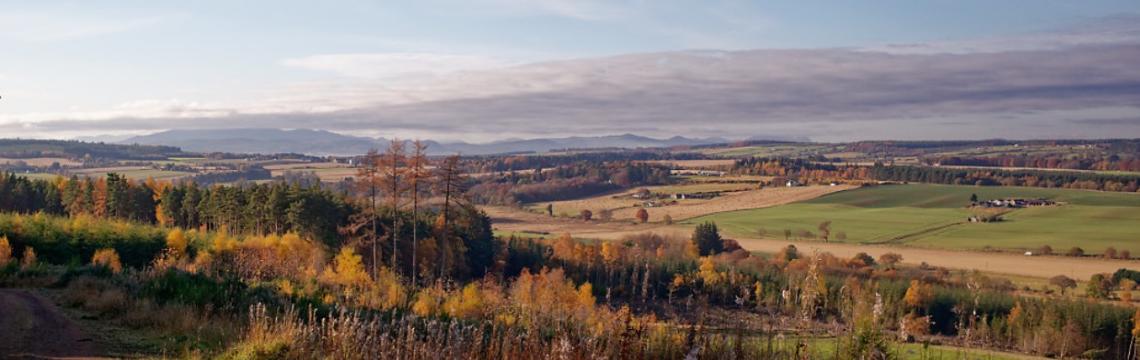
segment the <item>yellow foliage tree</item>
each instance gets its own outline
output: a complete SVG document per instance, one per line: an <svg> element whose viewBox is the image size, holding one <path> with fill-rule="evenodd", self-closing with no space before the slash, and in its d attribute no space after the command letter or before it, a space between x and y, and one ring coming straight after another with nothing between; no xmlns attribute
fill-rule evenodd
<svg viewBox="0 0 1140 360"><path fill-rule="evenodd" d="M1135 313L1133 319L1133 327L1131 331L1134 338L1140 338L1140 308Z"/></svg>
<svg viewBox="0 0 1140 360"><path fill-rule="evenodd" d="M332 283L346 288L349 291L363 287L369 282L368 274L365 272L361 256L357 254L349 247L343 247L333 261L333 268L325 273L327 280Z"/></svg>
<svg viewBox="0 0 1140 360"><path fill-rule="evenodd" d="M614 264L618 262L622 257L622 250L620 244L616 244L611 241L606 241L602 243L601 250L601 254L605 262L609 264Z"/></svg>
<svg viewBox="0 0 1140 360"><path fill-rule="evenodd" d="M166 243L167 247L175 257L182 257L186 252L188 245L188 241L182 229L174 229L169 232L166 237Z"/></svg>
<svg viewBox="0 0 1140 360"><path fill-rule="evenodd" d="M8 238L5 236L0 236L0 267L3 267L12 261L11 260L12 250Z"/></svg>
<svg viewBox="0 0 1140 360"><path fill-rule="evenodd" d="M405 304L407 297L407 291L399 277L395 272L386 267L381 267L377 273L376 280L371 289L369 299L374 302L372 306L381 310L390 310L401 306Z"/></svg>
<svg viewBox="0 0 1140 360"><path fill-rule="evenodd" d="M569 233L564 233L555 240L552 246L555 257L565 260L575 260L575 248L577 243Z"/></svg>
<svg viewBox="0 0 1140 360"><path fill-rule="evenodd" d="M95 251L92 260L92 265L105 267L115 273L120 273L122 270L122 265L119 256L115 250L111 248L106 248Z"/></svg>
<svg viewBox="0 0 1140 360"><path fill-rule="evenodd" d="M416 314L423 317L432 316L438 314L447 295L439 283L431 287L427 287L419 291L416 295L415 301L412 306L412 311Z"/></svg>
<svg viewBox="0 0 1140 360"><path fill-rule="evenodd" d="M722 274L717 271L714 263L711 257L700 257L699 275L706 285L712 285L717 283L721 280Z"/></svg>
<svg viewBox="0 0 1140 360"><path fill-rule="evenodd" d="M933 299L933 287L929 284L923 284L917 280L912 280L910 285L904 297L904 300L906 304L913 308L924 308L928 302Z"/></svg>
<svg viewBox="0 0 1140 360"><path fill-rule="evenodd" d="M477 283L470 283L463 288L460 292L450 295L445 303L444 307L449 315L453 317L467 319L473 319L483 315L483 308L484 304L482 292Z"/></svg>
<svg viewBox="0 0 1140 360"><path fill-rule="evenodd" d="M592 307L595 305L596 299L593 294L592 283L586 282L578 287L577 291L577 295L578 305L582 307Z"/></svg>

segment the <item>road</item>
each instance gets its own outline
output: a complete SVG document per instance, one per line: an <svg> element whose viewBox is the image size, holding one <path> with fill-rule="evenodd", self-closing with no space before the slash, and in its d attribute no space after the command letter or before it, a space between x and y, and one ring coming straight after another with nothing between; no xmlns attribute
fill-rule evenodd
<svg viewBox="0 0 1140 360"><path fill-rule="evenodd" d="M101 353L99 347L95 344L92 337L86 336L76 323L65 317L57 306L44 298L26 290L16 289L0 289L0 358L97 358Z"/></svg>

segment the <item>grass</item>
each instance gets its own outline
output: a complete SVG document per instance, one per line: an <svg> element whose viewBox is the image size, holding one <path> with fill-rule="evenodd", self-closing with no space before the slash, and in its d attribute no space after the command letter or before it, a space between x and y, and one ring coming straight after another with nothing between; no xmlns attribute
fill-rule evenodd
<svg viewBox="0 0 1140 360"><path fill-rule="evenodd" d="M712 192L738 191L758 188L757 184L743 183L696 183L692 184L687 184L675 185L653 188L652 191L665 194L688 193Z"/></svg>
<svg viewBox="0 0 1140 360"><path fill-rule="evenodd" d="M840 231L846 234L846 242L903 244L923 247L979 250L988 247L1013 250L1032 249L1048 244L1058 252L1079 246L1089 253L1098 253L1111 246L1119 250L1140 251L1140 207L1140 195L1076 190L1009 187L984 187L937 185L901 185L872 187L836 193L799 203L769 208L728 212L692 219L689 223L714 221L731 236L756 237L760 228L765 229L768 237L782 237L784 228L792 230L794 236L802 230L818 233L818 225L825 220L831 221L832 241ZM1033 198L1047 198L1066 203L1062 206L1019 209L1005 214L1006 222L975 224L964 222L974 211L965 207L972 193L983 199L1012 197Z"/></svg>
<svg viewBox="0 0 1140 360"><path fill-rule="evenodd" d="M890 350L895 359L903 360L974 359L1011 360L1020 359L1035 359L1035 357L1025 355L941 345L925 345L921 343L891 343ZM819 338L808 341L808 350L813 358L829 359L836 358L836 339Z"/></svg>
<svg viewBox="0 0 1140 360"><path fill-rule="evenodd" d="M789 143L782 144L760 145L753 146L704 149L700 152L710 155L729 157L794 157L798 156L834 152L834 146L823 144Z"/></svg>
<svg viewBox="0 0 1140 360"><path fill-rule="evenodd" d="M172 171L149 169L143 170L133 170L125 171L120 174L128 178L136 180L143 180L149 177L151 177L157 180L166 180L190 176L194 174L188 172Z"/></svg>

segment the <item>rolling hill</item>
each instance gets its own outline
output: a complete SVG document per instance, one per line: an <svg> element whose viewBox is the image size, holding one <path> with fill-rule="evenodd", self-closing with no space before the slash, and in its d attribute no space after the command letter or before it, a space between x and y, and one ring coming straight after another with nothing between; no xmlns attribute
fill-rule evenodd
<svg viewBox="0 0 1140 360"><path fill-rule="evenodd" d="M384 148L388 140L381 138L356 137L320 130L299 129L291 130L264 128L218 129L173 130L129 138L119 143L128 144L159 145L177 146L187 151L202 152L259 153L265 154L280 153L299 153L311 155L351 155L362 154L373 148ZM729 140L721 138L689 138L678 136L666 139L658 139L630 134L605 136L580 136L560 138L513 139L484 143L451 142L445 143L428 140L429 154L437 155L459 153L467 155L476 155L548 151L560 149L639 148L647 148L724 143Z"/></svg>

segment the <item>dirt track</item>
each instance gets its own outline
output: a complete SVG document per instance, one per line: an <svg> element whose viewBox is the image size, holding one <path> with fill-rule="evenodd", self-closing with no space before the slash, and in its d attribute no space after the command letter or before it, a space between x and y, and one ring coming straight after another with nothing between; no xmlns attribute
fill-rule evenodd
<svg viewBox="0 0 1140 360"><path fill-rule="evenodd" d="M882 253L893 252L902 255L904 263L917 264L924 262L934 266L1043 278L1064 275L1080 280L1087 279L1097 273L1111 273L1120 268L1136 268L1140 265L1138 261L1111 260L1088 258L1076 258L1056 256L1026 256L1018 254L943 250L896 246L864 245L810 241L792 241L772 239L735 238L746 250L766 252L775 252L793 243L801 253L810 253L814 251L828 252L839 257L850 257L860 252L865 252L877 258ZM679 225L643 224L636 225L626 222L616 222L602 223L560 218L554 218L510 208L488 207L486 211L492 218L495 228L500 231L533 232L545 232L555 236L568 232L576 237L606 239L619 239L624 236L644 232L653 232L687 238L692 232L691 228Z"/></svg>
<svg viewBox="0 0 1140 360"><path fill-rule="evenodd" d="M0 289L0 358L89 358L98 357L101 353L93 339L82 332L76 323L65 317L55 305L42 297L25 290L15 289Z"/></svg>

